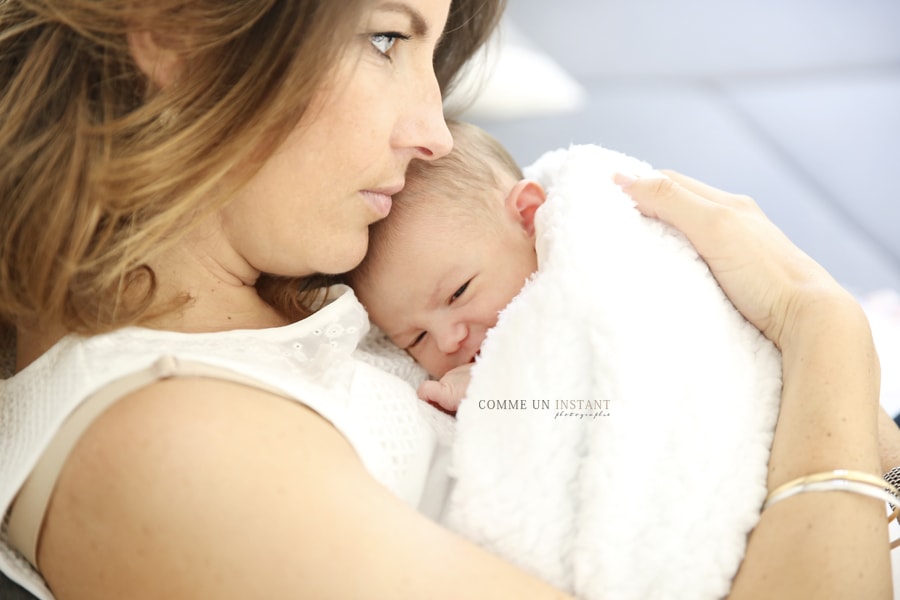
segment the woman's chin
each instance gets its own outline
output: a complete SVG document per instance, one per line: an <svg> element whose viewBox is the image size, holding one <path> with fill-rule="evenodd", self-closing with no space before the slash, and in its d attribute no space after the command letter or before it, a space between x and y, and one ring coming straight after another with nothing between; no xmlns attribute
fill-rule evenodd
<svg viewBox="0 0 900 600"><path fill-rule="evenodd" d="M320 267L320 272L324 273L335 274L345 273L352 270L360 264L365 257L368 247L368 235L367 233L361 241L353 240L343 240L343 244L335 243L332 246L335 250L340 249L340 251L327 256Z"/></svg>

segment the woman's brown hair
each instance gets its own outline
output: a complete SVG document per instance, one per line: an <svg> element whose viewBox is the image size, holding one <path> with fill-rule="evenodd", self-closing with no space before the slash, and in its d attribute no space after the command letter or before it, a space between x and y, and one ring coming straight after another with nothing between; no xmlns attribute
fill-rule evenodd
<svg viewBox="0 0 900 600"><path fill-rule="evenodd" d="M0 321L93 334L146 319L155 294L155 276L144 263L168 243L176 240L197 217L219 208L228 198L211 203L209 192L239 165L252 165L241 171L246 178L266 159L299 120L312 96L344 49L337 40L350 40L365 0L217 0L135 2L131 0L0 0ZM489 34L502 10L502 0L453 0L446 34L435 56L435 69L445 90L459 68ZM156 90L133 62L126 34L137 29L166 35L160 42L177 51L187 68L165 91Z"/></svg>

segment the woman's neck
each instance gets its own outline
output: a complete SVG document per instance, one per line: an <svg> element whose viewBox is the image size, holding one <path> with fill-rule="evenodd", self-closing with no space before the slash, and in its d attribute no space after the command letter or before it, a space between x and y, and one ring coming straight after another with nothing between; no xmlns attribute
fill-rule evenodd
<svg viewBox="0 0 900 600"><path fill-rule="evenodd" d="M213 332L240 329L260 329L286 325L289 321L260 298L254 286L258 273L227 246L215 241L215 236L194 237L172 247L150 262L158 285L154 308L148 312L160 315L139 322L140 327L187 333ZM16 353L16 372L20 371L57 343L67 333L64 329L40 330L19 326L17 330Z"/></svg>
<svg viewBox="0 0 900 600"><path fill-rule="evenodd" d="M178 290L179 296L188 298L181 305L141 324L149 328L188 333L216 332L237 329L260 329L286 325L288 321L270 306L260 299L253 286L243 286L236 289L226 285L204 287L195 285L187 289L182 288Z"/></svg>
<svg viewBox="0 0 900 600"><path fill-rule="evenodd" d="M177 243L152 260L149 265L153 269L159 287L157 296L161 303L174 301L181 304L180 308L148 323L149 327L184 332L205 332L235 329L255 329L283 325L287 322L258 296L255 285L260 273L236 249L224 232L219 216L214 214L201 221Z"/></svg>
<svg viewBox="0 0 900 600"><path fill-rule="evenodd" d="M200 291L189 291L190 299L182 306L140 324L149 328L188 333L211 332L238 329L259 329L287 325L287 320L259 298L252 286L243 286L237 289L217 288L207 288ZM19 372L47 351L68 333L62 328L36 330L18 326L16 330L16 342L15 371Z"/></svg>
<svg viewBox="0 0 900 600"><path fill-rule="evenodd" d="M149 321L144 325L154 328L185 332L209 332L236 329L256 329L284 325L287 321L260 298L254 285L260 273L252 267L229 246L213 235L188 239L168 250L150 264L158 283L157 297L161 307L174 301L176 309L172 311L162 311L162 316Z"/></svg>

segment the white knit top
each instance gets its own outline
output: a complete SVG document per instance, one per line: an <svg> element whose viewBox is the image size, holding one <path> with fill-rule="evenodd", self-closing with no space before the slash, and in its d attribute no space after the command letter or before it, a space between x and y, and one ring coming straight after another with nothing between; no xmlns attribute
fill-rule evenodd
<svg viewBox="0 0 900 600"><path fill-rule="evenodd" d="M348 440L372 475L407 503L434 517L440 512L449 484L445 463L452 426L449 418L417 399L411 380L421 376L415 365L373 336L366 337L368 344L359 345L370 326L365 311L349 288L337 285L331 291L334 300L309 318L284 327L199 334L184 334L131 327L91 338L68 336L14 377L0 381L0 514L6 515L14 497L63 421L86 397L125 375L148 368L165 356L231 370L283 391L328 419ZM0 534L0 570L43 600L54 598L32 567L7 545L7 517Z"/></svg>

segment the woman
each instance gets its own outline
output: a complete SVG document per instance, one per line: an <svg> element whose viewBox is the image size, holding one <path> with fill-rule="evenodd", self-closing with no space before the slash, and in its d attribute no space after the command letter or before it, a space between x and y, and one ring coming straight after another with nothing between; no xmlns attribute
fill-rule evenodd
<svg viewBox="0 0 900 600"><path fill-rule="evenodd" d="M565 595L451 534L424 517L427 490L445 475L428 469L435 438L418 414L413 392L353 357L365 318L351 291L337 287L311 307L319 311L294 324L261 300L255 289L263 274L290 277L343 272L358 264L366 250L368 225L387 214L410 160L442 157L452 144L441 114L440 89L490 31L500 10L492 1L432 0L201 2L70 2L7 0L0 4L0 193L3 252L0 273L0 316L16 326L18 375L2 384L0 507L9 519L9 542L30 559L56 598L478 598L561 598ZM862 310L830 277L786 240L750 202L675 175L672 183L620 180L645 213L673 223L692 239L733 301L784 353L785 389L770 471L771 489L795 477L841 468L878 473L876 434L878 365ZM807 493L776 503L763 513L734 586L733 597L888 596L891 588L883 505L861 494ZM3 571L45 599L52 595L9 551L0 554Z"/></svg>

